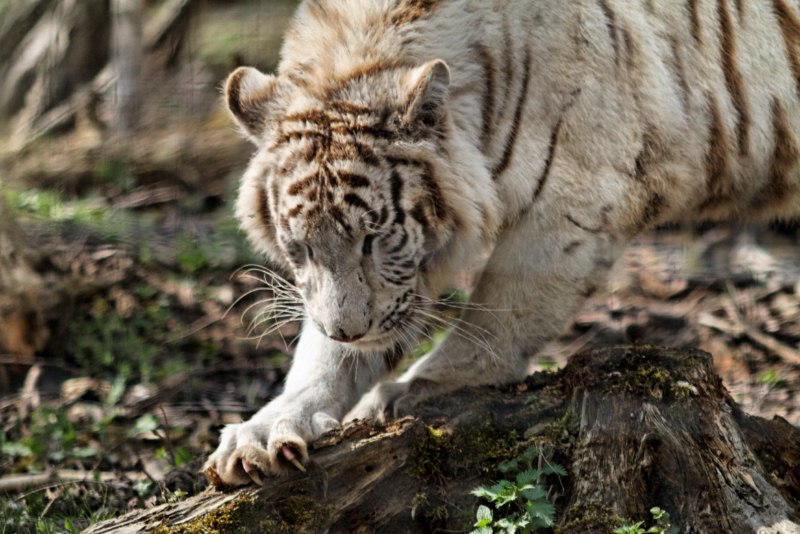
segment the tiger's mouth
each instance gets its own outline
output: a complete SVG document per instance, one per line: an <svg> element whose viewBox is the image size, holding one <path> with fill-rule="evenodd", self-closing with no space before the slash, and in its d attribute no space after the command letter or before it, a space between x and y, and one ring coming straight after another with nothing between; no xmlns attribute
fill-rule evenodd
<svg viewBox="0 0 800 534"><path fill-rule="evenodd" d="M385 350L394 346L397 338L396 327L386 332L370 333L356 340L349 342L339 342L344 345L351 348L366 352L372 352L378 350Z"/></svg>
<svg viewBox="0 0 800 534"><path fill-rule="evenodd" d="M366 353L385 352L391 350L395 350L399 346L405 345L412 336L405 321L398 321L388 330L368 333L357 340L347 343L341 343L346 347Z"/></svg>
<svg viewBox="0 0 800 534"><path fill-rule="evenodd" d="M419 333L421 328L418 322L412 306L393 321L389 329L376 332L371 332L356 341L345 345L360 351L367 352L383 352L399 349L405 351L413 349L419 341L420 337Z"/></svg>

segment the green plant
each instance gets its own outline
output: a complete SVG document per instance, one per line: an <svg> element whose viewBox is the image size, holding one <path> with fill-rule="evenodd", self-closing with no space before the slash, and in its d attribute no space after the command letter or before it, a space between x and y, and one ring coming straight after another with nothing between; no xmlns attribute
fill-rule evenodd
<svg viewBox="0 0 800 534"><path fill-rule="evenodd" d="M96 201L89 199L78 199L68 200L62 195L54 191L31 189L20 190L9 186L2 194L3 199L11 208L20 213L30 215L36 218L52 221L72 221L78 223L101 226L107 223L112 217L112 211Z"/></svg>
<svg viewBox="0 0 800 534"><path fill-rule="evenodd" d="M550 492L543 484L544 477L550 475L567 476L566 472L562 466L548 462L541 457L537 447L531 446L518 457L502 464L497 468L511 479L504 479L491 486L481 486L472 491L472 494L487 501L495 510L485 505L480 505L476 513L477 520L472 534L508 533L508 534L536 532L537 528L552 527L555 519L555 507L550 499ZM537 466L533 463L538 459Z"/></svg>
<svg viewBox="0 0 800 534"><path fill-rule="evenodd" d="M135 310L128 316L123 316L104 299L96 298L84 313L78 314L71 322L68 330L70 341L67 351L81 368L90 370L96 376L114 377L130 384L136 381L147 383L160 380L185 368L185 361L179 356L164 358L169 349L175 347L175 342L169 340L175 319L164 298L154 299L141 309Z"/></svg>
<svg viewBox="0 0 800 534"><path fill-rule="evenodd" d="M115 186L123 191L131 191L136 184L136 179L132 172L130 164L124 157L116 156L104 157L96 170L96 174L104 181Z"/></svg>
<svg viewBox="0 0 800 534"><path fill-rule="evenodd" d="M769 369L758 377L758 381L760 385L765 386L769 391L777 386L778 386L781 381L780 377L777 372L773 369Z"/></svg>
<svg viewBox="0 0 800 534"><path fill-rule="evenodd" d="M675 534L679 531L677 527L672 526L669 513L658 507L654 507L649 510L656 524L645 530L645 521L640 521L634 524L627 524L619 527L612 532L615 534Z"/></svg>
<svg viewBox="0 0 800 534"><path fill-rule="evenodd" d="M5 494L0 496L0 534L63 534L78 534L91 524L110 518L115 515L113 499L104 486L91 481L75 483L52 485L40 490L36 490L17 496Z"/></svg>
<svg viewBox="0 0 800 534"><path fill-rule="evenodd" d="M70 459L82 459L97 456L97 449L86 434L69 419L66 409L43 406L30 414L25 421L15 421L14 428L26 427L27 431L23 433L0 429L0 453L9 460L13 460L15 467L33 472L42 472L50 462L60 462Z"/></svg>
<svg viewBox="0 0 800 534"><path fill-rule="evenodd" d="M179 247L176 257L179 266L182 271L188 274L193 274L207 267L209 263L209 258L205 252L195 241L190 234L185 233L181 235Z"/></svg>

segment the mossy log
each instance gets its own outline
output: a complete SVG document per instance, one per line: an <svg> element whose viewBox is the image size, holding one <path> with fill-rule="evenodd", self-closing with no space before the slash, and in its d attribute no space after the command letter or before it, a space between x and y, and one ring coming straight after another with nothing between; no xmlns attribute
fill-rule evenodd
<svg viewBox="0 0 800 534"><path fill-rule="evenodd" d="M609 533L622 524L648 519L651 506L665 508L680 533L800 533L800 430L779 417L770 421L742 413L714 373L709 354L697 350L634 346L599 349L574 356L562 372L533 375L517 386L463 390L431 401L420 407L418 418L406 418L377 429L355 424L316 442L308 471L269 481L265 486L224 493L211 489L184 501L130 514L89 528L88 532L398 532L469 531L472 527L478 502L469 490L502 477L496 466L535 442L549 461L561 464L569 476L547 480L558 511L555 533Z"/></svg>

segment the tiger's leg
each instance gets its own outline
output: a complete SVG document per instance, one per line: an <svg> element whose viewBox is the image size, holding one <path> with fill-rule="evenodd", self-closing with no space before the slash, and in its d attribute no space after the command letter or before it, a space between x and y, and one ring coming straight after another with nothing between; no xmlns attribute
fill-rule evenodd
<svg viewBox="0 0 800 534"><path fill-rule="evenodd" d="M521 380L526 374L528 359L547 342L559 334L587 296L603 286L609 270L624 248L624 241L602 231L599 222L583 224L567 214L545 217L530 211L527 216L502 235L480 278L472 297L473 306L466 310L457 328L433 351L414 365L395 382L380 383L364 396L344 420L407 414L415 404L427 397L467 386L509 383ZM597 221L604 221L606 213L598 208Z"/></svg>
<svg viewBox="0 0 800 534"><path fill-rule="evenodd" d="M304 463L308 459L307 444L336 427L344 414L375 381L386 372L386 360L379 356L356 355L322 334L313 325L307 324L304 328L282 394L270 402L244 423L228 425L222 431L218 448L209 458L203 470L215 486L228 487L246 484L252 481L261 484L263 474L276 473L291 469L294 462Z"/></svg>

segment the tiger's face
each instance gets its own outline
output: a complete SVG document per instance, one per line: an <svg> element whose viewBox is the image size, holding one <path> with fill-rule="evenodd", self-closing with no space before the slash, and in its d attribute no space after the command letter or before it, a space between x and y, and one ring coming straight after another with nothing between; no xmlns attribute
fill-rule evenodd
<svg viewBox="0 0 800 534"><path fill-rule="evenodd" d="M226 91L230 111L259 147L242 184L237 212L253 244L292 270L296 287L302 296L308 318L328 337L359 350L384 350L410 337L422 317L415 316L428 299L424 274L427 264L447 242L453 226L436 179L438 169L445 164L441 141L447 118L443 100L449 75L445 65L440 60L417 68L383 73L383 85L397 89L385 91L381 105L367 105L352 97L352 87L323 99L282 90L280 79L242 68L230 75Z"/></svg>
<svg viewBox="0 0 800 534"><path fill-rule="evenodd" d="M327 161L301 161L292 168L278 167L275 171L273 188L277 243L294 274L295 282L304 299L308 316L324 334L340 342L371 346L389 341L395 328L405 319L420 289L418 274L430 249L425 221L407 215L412 208L406 204L419 193L413 185L418 168L398 169L376 153L372 162L356 159L329 160L330 155L322 157ZM314 139L295 140L287 157L291 158L295 150L327 150L323 147L313 147ZM354 138L342 141L356 142Z"/></svg>

